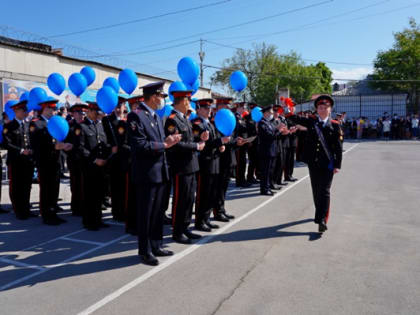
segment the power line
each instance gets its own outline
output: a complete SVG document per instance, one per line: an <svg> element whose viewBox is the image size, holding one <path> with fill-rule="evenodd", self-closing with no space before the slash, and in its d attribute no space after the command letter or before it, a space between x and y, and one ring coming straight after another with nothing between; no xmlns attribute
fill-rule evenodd
<svg viewBox="0 0 420 315"><path fill-rule="evenodd" d="M215 2L208 4L175 11L165 13L144 18L131 20L129 21L118 23L102 26L72 32L53 35L48 37L53 38L62 37L80 34L97 31L107 29L118 27L131 24L138 23L164 17L193 11L198 10L231 2L233 0L225 0L221 1Z"/></svg>
<svg viewBox="0 0 420 315"><path fill-rule="evenodd" d="M182 40L191 39L191 38L218 32L240 27L243 26L260 22L270 19L289 14L294 13L312 8L323 5L327 3L333 2L335 0L324 0L324 1L302 7L271 15L256 19L250 20L246 22L236 24L220 28L194 34L187 36L181 37L167 41L162 42L144 46L141 49L158 46ZM117 55L122 56L132 54L136 52L116 52Z"/></svg>

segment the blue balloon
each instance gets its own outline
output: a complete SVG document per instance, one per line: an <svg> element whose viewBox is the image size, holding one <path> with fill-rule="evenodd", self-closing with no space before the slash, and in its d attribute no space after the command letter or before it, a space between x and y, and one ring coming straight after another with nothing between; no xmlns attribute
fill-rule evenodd
<svg viewBox="0 0 420 315"><path fill-rule="evenodd" d="M170 115L173 109L173 106L169 105L165 105L163 108L157 111L157 114L162 118L166 117Z"/></svg>
<svg viewBox="0 0 420 315"><path fill-rule="evenodd" d="M261 112L261 107L255 107L251 112L251 117L255 122L259 122L262 119L263 115L262 110Z"/></svg>
<svg viewBox="0 0 420 315"><path fill-rule="evenodd" d="M14 110L10 107L18 103L18 101L16 100L8 100L4 106L4 111L7 115L10 120L13 120L15 116L15 114Z"/></svg>
<svg viewBox="0 0 420 315"><path fill-rule="evenodd" d="M98 105L104 113L109 114L112 112L117 105L118 101L118 95L111 86L103 86L98 92L96 96L96 98Z"/></svg>
<svg viewBox="0 0 420 315"><path fill-rule="evenodd" d="M194 109L195 111L196 109L196 102L192 100L190 102L190 107Z"/></svg>
<svg viewBox="0 0 420 315"><path fill-rule="evenodd" d="M236 119L234 115L230 110L226 109L221 109L216 113L215 120L215 124L217 129L225 136L230 136L233 132L236 126Z"/></svg>
<svg viewBox="0 0 420 315"><path fill-rule="evenodd" d="M86 90L87 86L87 81L84 75L83 75L79 73L74 73L69 77L68 82L69 87L73 94L77 96L78 97Z"/></svg>
<svg viewBox="0 0 420 315"><path fill-rule="evenodd" d="M29 93L29 98L27 106L28 111L37 110L41 110L41 106L39 106L39 103L44 101L47 100L47 95L46 91L42 88L38 87L34 87Z"/></svg>
<svg viewBox="0 0 420 315"><path fill-rule="evenodd" d="M195 112L191 112L190 117L189 115L189 120L192 120L198 117L196 113Z"/></svg>
<svg viewBox="0 0 420 315"><path fill-rule="evenodd" d="M188 84L184 82L185 86L186 86L187 90L192 90L192 95L193 95L198 91L199 87L200 83L199 85L199 80L196 80L194 84L192 85Z"/></svg>
<svg viewBox="0 0 420 315"><path fill-rule="evenodd" d="M47 125L47 129L50 135L55 139L60 142L64 141L68 134L69 130L69 126L67 120L60 116L52 116L48 121Z"/></svg>
<svg viewBox="0 0 420 315"><path fill-rule="evenodd" d="M66 84L64 77L61 74L57 73L54 73L50 74L47 80L47 84L49 88L54 94L59 95L65 90Z"/></svg>
<svg viewBox="0 0 420 315"><path fill-rule="evenodd" d="M233 72L230 77L230 84L233 90L240 92L246 88L248 81L247 77L246 76L243 72L238 70L238 71Z"/></svg>
<svg viewBox="0 0 420 315"><path fill-rule="evenodd" d="M130 69L123 69L119 74L118 81L121 87L127 94L131 94L136 88L138 83L138 78L134 71Z"/></svg>
<svg viewBox="0 0 420 315"><path fill-rule="evenodd" d="M118 93L120 89L120 85L117 79L116 79L112 77L107 77L103 83L103 87L106 86L111 87L118 95Z"/></svg>
<svg viewBox="0 0 420 315"><path fill-rule="evenodd" d="M24 92L20 97L20 101L26 101L24 100L28 101L29 99L29 92Z"/></svg>
<svg viewBox="0 0 420 315"><path fill-rule="evenodd" d="M87 82L87 86L89 86L95 81L96 77L95 71L89 66L84 66L80 72L85 78Z"/></svg>
<svg viewBox="0 0 420 315"><path fill-rule="evenodd" d="M174 81L169 87L168 91L169 97L171 101L174 101L174 99L171 93L173 91L183 91L187 90L187 88L183 82L178 81Z"/></svg>
<svg viewBox="0 0 420 315"><path fill-rule="evenodd" d="M184 57L178 62L177 69L178 74L182 81L190 85L192 85L195 83L199 76L200 70L199 72L199 67L196 61L190 57Z"/></svg>

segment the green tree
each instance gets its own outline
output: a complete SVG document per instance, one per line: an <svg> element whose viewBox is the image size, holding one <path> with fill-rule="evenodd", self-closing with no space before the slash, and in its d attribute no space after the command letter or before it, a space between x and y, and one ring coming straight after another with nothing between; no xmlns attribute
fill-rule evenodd
<svg viewBox="0 0 420 315"><path fill-rule="evenodd" d="M255 101L259 104L263 106L271 104L275 101L276 91L280 88L289 88L291 97L298 102L304 101L310 98L313 94L320 93L331 93L332 71L323 63L319 63L315 65L306 65L298 54L292 51L288 54L283 55L279 55L275 46L264 44L256 45L250 50L238 49L233 56L223 61L221 70L217 71L212 78L212 82L228 89L230 93L234 95L238 98L245 96L246 99ZM246 90L239 94L232 91L229 87L229 77L233 70L242 70L248 77L248 86Z"/></svg>
<svg viewBox="0 0 420 315"><path fill-rule="evenodd" d="M386 51L379 51L374 62L374 73L371 77L372 80L409 80L404 82L399 82L373 81L369 84L374 88L384 90L403 91L409 94L411 108L416 112L419 112L420 102L420 27L412 17L409 22L409 27L400 32L394 34L395 41L393 47Z"/></svg>

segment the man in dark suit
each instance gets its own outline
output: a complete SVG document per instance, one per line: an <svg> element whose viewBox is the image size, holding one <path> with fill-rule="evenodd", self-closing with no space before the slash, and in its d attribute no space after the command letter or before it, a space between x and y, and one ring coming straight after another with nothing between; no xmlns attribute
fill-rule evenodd
<svg viewBox="0 0 420 315"><path fill-rule="evenodd" d="M190 244L192 239L197 239L202 236L193 233L188 229L191 221L197 182L196 177L199 170L199 165L197 152L203 150L205 146L205 142L209 136L208 131L203 132L202 135L195 139L190 121L185 116L190 106L191 91L173 91L172 94L174 98L173 110L165 122L165 133L167 136L177 134L181 135L182 139L168 151L168 159L170 164L174 182L173 187L174 192L173 197L172 209L173 227L173 239L177 242L185 244Z"/></svg>
<svg viewBox="0 0 420 315"><path fill-rule="evenodd" d="M4 146L7 150L7 161L9 176L9 194L13 209L17 218L21 220L38 216L30 212L30 195L32 182L32 178L34 170L33 157L33 152L30 140L29 123L25 121L27 108L27 101L22 101L10 107L15 111L15 118L3 127L3 142Z"/></svg>
<svg viewBox="0 0 420 315"><path fill-rule="evenodd" d="M104 189L105 167L111 154L111 150L106 137L100 117L100 110L96 102L88 102L88 108L87 115L81 124L81 132L78 140L79 146L78 150L82 151L83 157L82 161L83 177L84 200L83 215L83 224L85 228L92 231L96 231L109 226L102 221L102 203L105 193Z"/></svg>
<svg viewBox="0 0 420 315"><path fill-rule="evenodd" d="M198 117L192 121L192 127L195 137L199 139L204 132L208 132L209 137L203 150L199 155L199 164L200 170L197 177L197 190L195 208L195 228L201 231L210 232L212 228L218 228L218 226L210 222L211 209L215 208L218 175L220 171L220 153L226 149L224 145L230 141L230 137L221 137L209 120L210 116L211 105L214 101L211 99L201 99L196 102L196 108Z"/></svg>
<svg viewBox="0 0 420 315"><path fill-rule="evenodd" d="M267 195L271 196L275 193L269 188L272 182L271 178L275 164L275 160L278 152L277 141L280 132L285 127L281 124L276 126L272 123L273 117L273 106L272 105L262 108L263 117L258 124L258 147L260 166L261 171L260 192L263 195Z"/></svg>
<svg viewBox="0 0 420 315"><path fill-rule="evenodd" d="M84 112L87 111L87 105L82 103L77 103L68 108L72 118L69 122L69 133L66 141L72 143L73 149L67 152L67 162L70 174L71 205L71 211L73 216L82 216L84 204L83 199L83 171L82 158L83 154L80 150L80 145L79 140L82 129L81 124L84 119Z"/></svg>
<svg viewBox="0 0 420 315"><path fill-rule="evenodd" d="M314 105L317 111L317 115L312 115L307 118L292 115L290 119L307 130L307 136L305 140L303 158L308 165L315 207L315 218L314 222L319 225L319 232L322 233L327 230L327 225L330 209L330 190L334 174L338 173L341 167L342 157L342 143L340 140L341 135L339 123L330 118L332 108L334 104L334 100L328 95L321 95L314 101Z"/></svg>
<svg viewBox="0 0 420 315"><path fill-rule="evenodd" d="M165 184L169 178L165 150L171 147L180 141L181 137L178 135L171 135L165 138L165 135L161 120L155 112L161 105L162 101L166 96L163 90L164 82L157 82L142 87L143 90L144 100L134 114L137 116L131 115L128 120L130 141L132 154L132 177L136 198L138 233L139 255L145 264L156 266L160 263L155 256L168 256L174 254L171 252L162 248L163 228L163 215L162 202Z"/></svg>
<svg viewBox="0 0 420 315"><path fill-rule="evenodd" d="M57 225L66 222L64 219L59 218L55 213L62 209L57 205L60 185L60 150L68 151L72 149L72 145L68 143L59 142L50 135L47 129L48 120L52 117L56 108L58 100L52 99L39 103L41 110L40 115L38 119L34 119L30 124L30 139L32 146L39 179L40 197L40 210L44 223L48 225Z"/></svg>

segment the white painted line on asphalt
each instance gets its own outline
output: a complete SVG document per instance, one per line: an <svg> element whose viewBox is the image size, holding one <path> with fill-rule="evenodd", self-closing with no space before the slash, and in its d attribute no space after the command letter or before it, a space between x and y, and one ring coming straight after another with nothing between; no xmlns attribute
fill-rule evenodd
<svg viewBox="0 0 420 315"><path fill-rule="evenodd" d="M30 268L31 269L44 270L45 268L40 266L27 264L22 262L17 261L10 259L5 258L1 258L0 261L8 264L13 265L20 267Z"/></svg>
<svg viewBox="0 0 420 315"><path fill-rule="evenodd" d="M48 266L45 266L45 268L36 272L15 280L0 287L0 291L5 290L15 285L30 279L34 277L44 273L55 268L63 266L70 262L85 256L104 247L105 247L131 236L132 235L124 235L120 237L96 247L89 250L81 253L77 255L71 257L57 264Z"/></svg>
<svg viewBox="0 0 420 315"><path fill-rule="evenodd" d="M255 213L269 203L281 196L289 190L308 178L309 174L300 179L268 199L256 207L222 227L215 232L204 237L196 243L191 245L186 249L179 253L173 256L144 274L123 286L81 312L77 315L89 315L111 302L120 296L153 276L163 270L190 254L217 236ZM344 154L348 153L358 145L358 143L344 152Z"/></svg>
<svg viewBox="0 0 420 315"><path fill-rule="evenodd" d="M93 245L100 246L104 244L105 243L99 242L97 242L85 240L72 238L66 237L62 237L61 240L65 240L75 242L83 243Z"/></svg>

